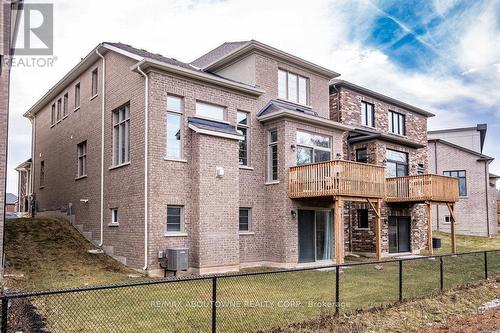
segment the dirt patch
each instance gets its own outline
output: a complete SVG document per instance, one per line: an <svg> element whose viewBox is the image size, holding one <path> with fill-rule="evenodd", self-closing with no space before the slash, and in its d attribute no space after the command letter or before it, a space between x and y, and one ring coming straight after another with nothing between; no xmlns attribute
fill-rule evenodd
<svg viewBox="0 0 500 333"><path fill-rule="evenodd" d="M451 319L443 323L427 327L419 332L422 333L488 333L496 331L500 329L500 308L496 308L480 314L473 315L469 315Z"/></svg>
<svg viewBox="0 0 500 333"><path fill-rule="evenodd" d="M8 332L32 332L43 333L48 332L45 328L45 324L43 319L37 312L35 307L31 303L28 299L24 298L17 298L10 301L8 320Z"/></svg>

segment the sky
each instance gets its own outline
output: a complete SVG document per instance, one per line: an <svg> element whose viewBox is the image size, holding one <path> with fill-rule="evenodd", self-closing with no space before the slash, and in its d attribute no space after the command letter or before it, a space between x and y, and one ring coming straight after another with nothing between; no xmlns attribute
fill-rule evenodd
<svg viewBox="0 0 500 333"><path fill-rule="evenodd" d="M491 164L490 171L500 175L500 54L500 0L409 0L403 1L377 0L220 0L104 1L100 0L72 1L53 1L54 9L54 65L42 67L17 66L13 68L11 82L7 192L17 193L17 174L13 169L30 156L31 138L30 122L22 116L38 99L101 41L118 41L188 62L226 41L255 39L341 73L341 78L401 100L435 113L436 117L429 119L429 129L474 126L479 123L488 123L488 131L484 153L498 159Z"/></svg>

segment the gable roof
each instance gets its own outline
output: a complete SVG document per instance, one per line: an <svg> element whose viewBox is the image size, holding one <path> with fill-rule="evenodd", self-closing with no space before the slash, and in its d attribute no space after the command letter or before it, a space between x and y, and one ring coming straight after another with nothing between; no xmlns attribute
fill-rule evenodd
<svg viewBox="0 0 500 333"><path fill-rule="evenodd" d="M209 72L205 72L187 63L185 63L174 58L170 58L141 49L136 48L124 43L104 42L99 44L91 51L74 67L39 99L23 116L30 118L44 107L55 98L66 88L67 84L75 80L95 62L99 60L98 52L104 53L108 51L116 52L137 61L137 62L130 70L136 70L140 66L148 66L161 69L168 72L197 79L206 82L218 85L252 95L257 96L263 93L264 91L256 87L218 76Z"/></svg>
<svg viewBox="0 0 500 333"><path fill-rule="evenodd" d="M292 103L284 102L285 101L270 100L257 114L257 119L262 122L273 120L285 117L286 118L296 119L306 123L339 130L344 131L348 131L354 128L351 126L345 125L335 121L320 116L310 108L305 108Z"/></svg>
<svg viewBox="0 0 500 333"><path fill-rule="evenodd" d="M17 196L11 193L6 193L5 198L5 203L8 204L16 204L18 200Z"/></svg>
<svg viewBox="0 0 500 333"><path fill-rule="evenodd" d="M339 79L335 79L331 81L330 86L335 88L338 87L345 87L351 90L356 91L363 94L383 101L424 116L427 117L432 117L436 116L432 113L388 96L360 86L350 82L343 80Z"/></svg>
<svg viewBox="0 0 500 333"><path fill-rule="evenodd" d="M211 72L215 71L230 62L252 51L258 51L278 58L290 63L295 64L305 69L327 78L330 79L340 76L340 74L321 66L270 46L261 42L252 39L249 41L231 42L225 43L212 50L193 61L191 64L198 67L204 71Z"/></svg>
<svg viewBox="0 0 500 333"><path fill-rule="evenodd" d="M455 144L445 140L441 139L428 139L428 142L438 142L449 146L473 155L477 156L479 161L492 161L495 159L494 158L475 151Z"/></svg>
<svg viewBox="0 0 500 333"><path fill-rule="evenodd" d="M199 68L203 68L216 61L226 56L237 49L246 44L250 41L239 41L237 42L226 42L220 45L214 49L194 60L190 64Z"/></svg>

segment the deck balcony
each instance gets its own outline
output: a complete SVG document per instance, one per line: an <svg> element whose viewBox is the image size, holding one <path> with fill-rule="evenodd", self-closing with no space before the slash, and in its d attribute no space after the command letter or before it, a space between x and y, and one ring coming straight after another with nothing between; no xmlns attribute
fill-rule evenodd
<svg viewBox="0 0 500 333"><path fill-rule="evenodd" d="M385 197L385 168L380 166L342 160L333 160L324 162L291 167L289 173L289 197L296 199L300 198L329 197L374 198L374 199Z"/></svg>
<svg viewBox="0 0 500 333"><path fill-rule="evenodd" d="M422 174L422 175L388 178L386 180L386 202L428 202L449 203L453 203L459 200L458 180L456 178L432 174Z"/></svg>

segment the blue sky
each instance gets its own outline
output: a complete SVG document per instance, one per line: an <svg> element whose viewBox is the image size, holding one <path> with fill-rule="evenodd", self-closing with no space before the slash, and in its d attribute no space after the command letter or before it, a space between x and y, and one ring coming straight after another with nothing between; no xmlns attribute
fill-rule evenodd
<svg viewBox="0 0 500 333"><path fill-rule="evenodd" d="M417 0L413 1L325 0L304 1L300 0L255 0L251 1L235 0L103 1L92 0L84 1L54 0L54 54L57 58L54 67L37 68L17 67L12 72L10 129L9 133L8 192L17 191L17 176L13 168L30 156L30 124L21 115L100 41L119 41L188 62L225 41L256 39L332 69L342 74L342 78L429 110L437 115L429 121L429 129L474 126L479 123L489 123L485 153L500 159L500 71L500 0ZM500 161L495 161L490 169L500 175Z"/></svg>

